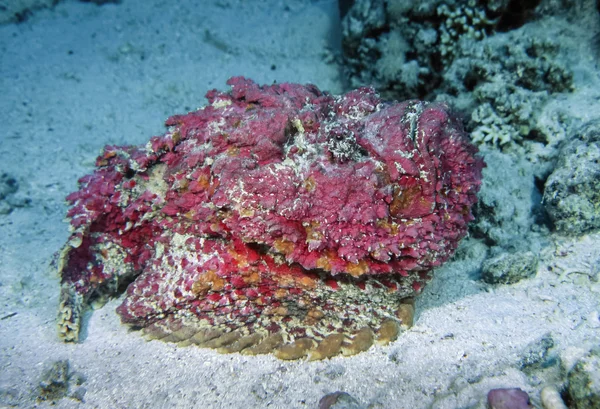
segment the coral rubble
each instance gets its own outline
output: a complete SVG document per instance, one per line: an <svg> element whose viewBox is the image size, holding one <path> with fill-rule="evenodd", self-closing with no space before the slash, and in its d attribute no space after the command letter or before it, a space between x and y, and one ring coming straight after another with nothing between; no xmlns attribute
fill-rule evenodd
<svg viewBox="0 0 600 409"><path fill-rule="evenodd" d="M142 329L150 338L253 354L273 352L282 359L321 359L341 353L352 354L368 349L374 342L387 343L396 337L402 325L411 325L413 309L410 299L430 280L431 270L449 258L466 232L480 182L483 161L475 156L476 148L469 144L459 121L443 105L422 102L384 103L371 88L362 88L335 98L311 85L283 84L262 87L243 77L230 78L231 92L209 91L209 105L190 114L173 116L166 121L168 131L142 147L106 147L93 174L80 178L80 190L68 196L72 235L57 261L62 283L59 325L61 336L68 341L77 341L82 309L93 299L115 293L122 284L130 282L124 303L117 309L123 322Z"/></svg>

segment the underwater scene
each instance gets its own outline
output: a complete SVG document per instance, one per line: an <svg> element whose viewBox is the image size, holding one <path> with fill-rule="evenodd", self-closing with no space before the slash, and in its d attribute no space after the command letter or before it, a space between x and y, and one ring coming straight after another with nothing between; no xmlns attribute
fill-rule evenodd
<svg viewBox="0 0 600 409"><path fill-rule="evenodd" d="M600 409L600 0L179 0L0 0L0 408L149 408L482 409Z"/></svg>

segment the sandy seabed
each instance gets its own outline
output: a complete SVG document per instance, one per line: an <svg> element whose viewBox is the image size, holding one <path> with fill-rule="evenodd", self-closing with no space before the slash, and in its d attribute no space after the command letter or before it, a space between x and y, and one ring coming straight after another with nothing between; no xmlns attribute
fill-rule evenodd
<svg viewBox="0 0 600 409"><path fill-rule="evenodd" d="M463 241L457 258L436 271L434 279L417 301L415 325L395 342L349 358L340 357L318 362L284 362L270 356L221 355L213 351L145 340L121 324L115 311L119 298L86 315L81 344L63 344L57 337L55 322L60 283L50 261L68 238L65 196L76 189L76 179L92 170L95 158L105 144L139 144L163 132L163 122L168 116L202 107L206 90L213 88L226 89L225 80L234 75L244 75L260 83L284 82L313 83L336 94L343 90L341 74L331 55L340 49L335 1L195 1L125 0L120 4L95 5L69 1L39 12L23 23L0 26L0 171L16 178L23 205L0 218L0 408L22 407L87 408L316 408L323 394L345 390L368 408L484 408L488 389L515 386L527 391L536 405L543 385L561 385L560 364L528 370L523 362L547 337L552 337L557 362L579 356L599 340L600 284L593 280L600 257L600 234L571 238L553 236L541 251L537 276L513 285L492 287L476 277L486 253L476 239ZM71 385L72 396L52 402L36 401L43 369L57 360L66 360L81 385Z"/></svg>

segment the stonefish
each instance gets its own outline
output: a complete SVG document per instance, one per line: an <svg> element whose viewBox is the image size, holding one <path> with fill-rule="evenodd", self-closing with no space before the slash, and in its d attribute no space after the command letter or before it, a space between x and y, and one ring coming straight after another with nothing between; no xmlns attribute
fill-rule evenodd
<svg viewBox="0 0 600 409"><path fill-rule="evenodd" d="M309 85L283 83L263 87L241 76L229 79L230 92L209 91L207 107L166 120L167 132L142 146L106 146L93 173L80 179L78 191L68 196L71 237L57 259L62 282L58 324L61 338L77 342L83 309L93 301L116 294L127 285L125 299L117 309L123 323L142 330L148 338L247 354L273 353L281 359L320 359L342 354L351 355L367 349L376 342L388 343L413 321L413 298L431 277L432 269L449 258L465 234L480 183L483 164L457 120L445 105L414 100L401 103L383 103L373 89L363 88L336 97Z"/></svg>

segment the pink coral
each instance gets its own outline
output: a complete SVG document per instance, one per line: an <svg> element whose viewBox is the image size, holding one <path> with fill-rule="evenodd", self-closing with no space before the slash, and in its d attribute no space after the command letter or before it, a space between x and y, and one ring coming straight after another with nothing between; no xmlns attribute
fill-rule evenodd
<svg viewBox="0 0 600 409"><path fill-rule="evenodd" d="M125 323L145 328L151 337L250 352L278 351L281 357L298 357L312 350L317 355L360 351L372 343L374 329L384 341L395 336L395 326L402 317L402 300L417 294L430 278L430 271L451 256L465 234L480 182L482 166L460 125L444 105L413 101L384 104L371 88L362 88L337 97L322 92L312 85L282 84L262 87L243 77L229 79L230 93L211 91L207 94L209 105L192 113L168 118L166 135L152 138L145 147L107 147L98 159L96 172L79 180L80 190L68 196L73 233L59 260L63 280L59 328L64 339L77 340L81 308L93 297L114 293L122 282L136 279L128 286L126 299L117 310ZM368 340L356 347L361 336Z"/></svg>

